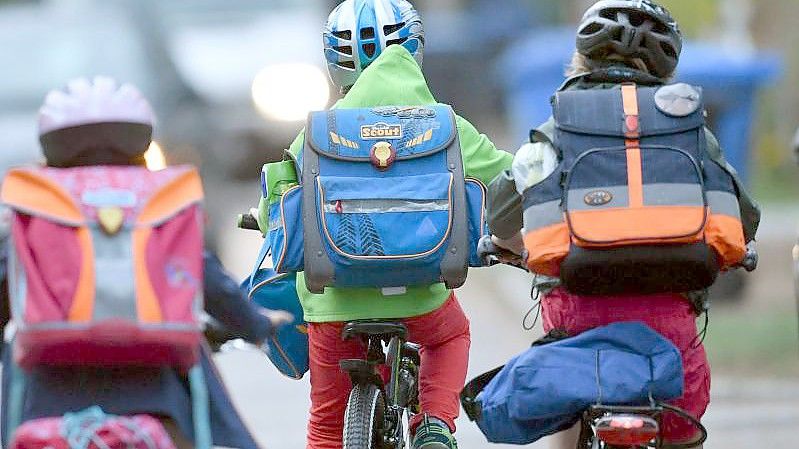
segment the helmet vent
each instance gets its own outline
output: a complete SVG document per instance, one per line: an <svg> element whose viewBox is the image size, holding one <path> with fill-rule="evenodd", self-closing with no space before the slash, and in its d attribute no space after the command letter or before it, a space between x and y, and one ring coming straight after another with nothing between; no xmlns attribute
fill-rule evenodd
<svg viewBox="0 0 799 449"><path fill-rule="evenodd" d="M578 34L585 35L592 35L599 32L603 29L602 25L596 22L592 22L581 30Z"/></svg>
<svg viewBox="0 0 799 449"><path fill-rule="evenodd" d="M367 57L371 58L374 56L376 49L376 45L373 43L369 43L362 46L365 54L368 56Z"/></svg>
<svg viewBox="0 0 799 449"><path fill-rule="evenodd" d="M340 39L347 40L351 40L352 38L352 32L349 30L345 30L341 31L335 31L331 33L336 37Z"/></svg>
<svg viewBox="0 0 799 449"><path fill-rule="evenodd" d="M351 70L355 70L355 63L352 61L342 61L335 64L343 68Z"/></svg>
<svg viewBox="0 0 799 449"><path fill-rule="evenodd" d="M619 11L612 9L604 9L600 11L599 12L599 16L606 19L614 21L616 21L617 17L617 12Z"/></svg>
<svg viewBox="0 0 799 449"><path fill-rule="evenodd" d="M383 27L383 31L385 36L387 36L396 32L403 28L405 26L405 22L401 22L393 25L387 25Z"/></svg>
<svg viewBox="0 0 799 449"><path fill-rule="evenodd" d="M637 27L641 25L650 20L649 16L639 11L627 11L628 16L630 24Z"/></svg>
<svg viewBox="0 0 799 449"><path fill-rule="evenodd" d="M666 42L660 42L660 45L665 54L670 57L674 58L678 58L678 55L676 49L672 46Z"/></svg>
<svg viewBox="0 0 799 449"><path fill-rule="evenodd" d="M375 36L375 31L373 27L369 27L361 29L360 34L361 39L373 39Z"/></svg>
<svg viewBox="0 0 799 449"><path fill-rule="evenodd" d="M667 35L670 33L670 29L664 24L658 21L654 21L653 31L659 34Z"/></svg>
<svg viewBox="0 0 799 449"><path fill-rule="evenodd" d="M401 39L396 39L388 40L386 43L387 46L394 45L400 45L404 43L409 39L407 38L399 38Z"/></svg>
<svg viewBox="0 0 799 449"><path fill-rule="evenodd" d="M348 56L352 56L353 52L352 51L352 47L350 46L335 46L337 47L333 47L335 51L348 55Z"/></svg>

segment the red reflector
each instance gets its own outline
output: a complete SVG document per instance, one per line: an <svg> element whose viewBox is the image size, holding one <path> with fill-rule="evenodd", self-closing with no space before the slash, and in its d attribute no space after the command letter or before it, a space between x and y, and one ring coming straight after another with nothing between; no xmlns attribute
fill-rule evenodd
<svg viewBox="0 0 799 449"><path fill-rule="evenodd" d="M597 434L600 439L609 445L620 446L640 446L645 445L657 437L659 428L657 422L651 418L631 415L618 415L601 418L597 423Z"/></svg>

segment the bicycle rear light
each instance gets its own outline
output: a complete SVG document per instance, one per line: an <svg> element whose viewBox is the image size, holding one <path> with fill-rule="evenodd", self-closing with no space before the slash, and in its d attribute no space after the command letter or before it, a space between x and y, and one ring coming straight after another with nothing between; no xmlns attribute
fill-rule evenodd
<svg viewBox="0 0 799 449"><path fill-rule="evenodd" d="M637 447L646 445L657 437L659 429L658 423L653 419L645 416L629 415L611 415L598 419L596 426L596 431L599 438L606 443L613 446Z"/></svg>

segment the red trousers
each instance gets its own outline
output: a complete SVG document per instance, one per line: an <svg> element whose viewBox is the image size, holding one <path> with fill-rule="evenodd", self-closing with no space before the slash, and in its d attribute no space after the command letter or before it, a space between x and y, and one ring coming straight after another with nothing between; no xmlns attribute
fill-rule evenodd
<svg viewBox="0 0 799 449"><path fill-rule="evenodd" d="M410 429L415 429L425 414L436 417L447 423L451 430L455 430L455 420L460 412L459 394L465 383L470 342L469 322L453 293L442 307L425 315L401 320L409 329L409 340L421 345L420 355L421 359L419 386L421 414L415 416ZM343 422L346 405L351 387L349 376L340 369L338 360L365 357L365 347L356 340L342 341L341 334L344 323L309 323L311 399L311 414L308 429L308 449L340 449L342 445Z"/></svg>
<svg viewBox="0 0 799 449"><path fill-rule="evenodd" d="M703 345L698 345L695 317L692 306L682 295L670 294L641 296L589 297L570 294L559 288L544 297L542 307L543 324L546 332L556 328L566 330L571 336L593 328L624 321L641 321L671 341L681 352L684 370L684 395L671 403L683 409L696 418L701 418L709 404L710 374L709 366ZM669 442L684 442L693 440L696 430L691 423L672 414L666 414L663 423L663 436Z"/></svg>

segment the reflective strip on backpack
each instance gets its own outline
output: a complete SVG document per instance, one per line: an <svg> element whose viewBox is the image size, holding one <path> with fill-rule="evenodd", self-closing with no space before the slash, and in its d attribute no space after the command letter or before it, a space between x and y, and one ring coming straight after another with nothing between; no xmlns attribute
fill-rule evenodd
<svg viewBox="0 0 799 449"><path fill-rule="evenodd" d="M422 212L439 211L449 211L449 200L434 200L426 201L377 199L379 200L351 200L329 201L324 204L324 212L329 213L359 214L378 213Z"/></svg>
<svg viewBox="0 0 799 449"><path fill-rule="evenodd" d="M739 201L735 194L724 191L708 191L707 196L708 204L712 214L726 215L735 218L740 221L741 219Z"/></svg>
<svg viewBox="0 0 799 449"><path fill-rule="evenodd" d="M561 200L555 200L530 206L524 210L524 229L530 231L543 228L563 222L563 213L561 209Z"/></svg>
<svg viewBox="0 0 799 449"><path fill-rule="evenodd" d="M96 228L91 231L94 248L95 294L103 301L95 301L91 315L93 321L100 321L113 318L121 318L136 322L138 317L135 302L129 299L136 296L134 273L134 260L130 257L132 241L130 229L124 229L114 236L109 236L101 230Z"/></svg>
<svg viewBox="0 0 799 449"><path fill-rule="evenodd" d="M638 103L637 86L634 84L624 84L621 88L624 112L625 116L625 141L627 161L628 187L629 207L635 208L643 206L643 191L642 168L640 141L639 112Z"/></svg>

